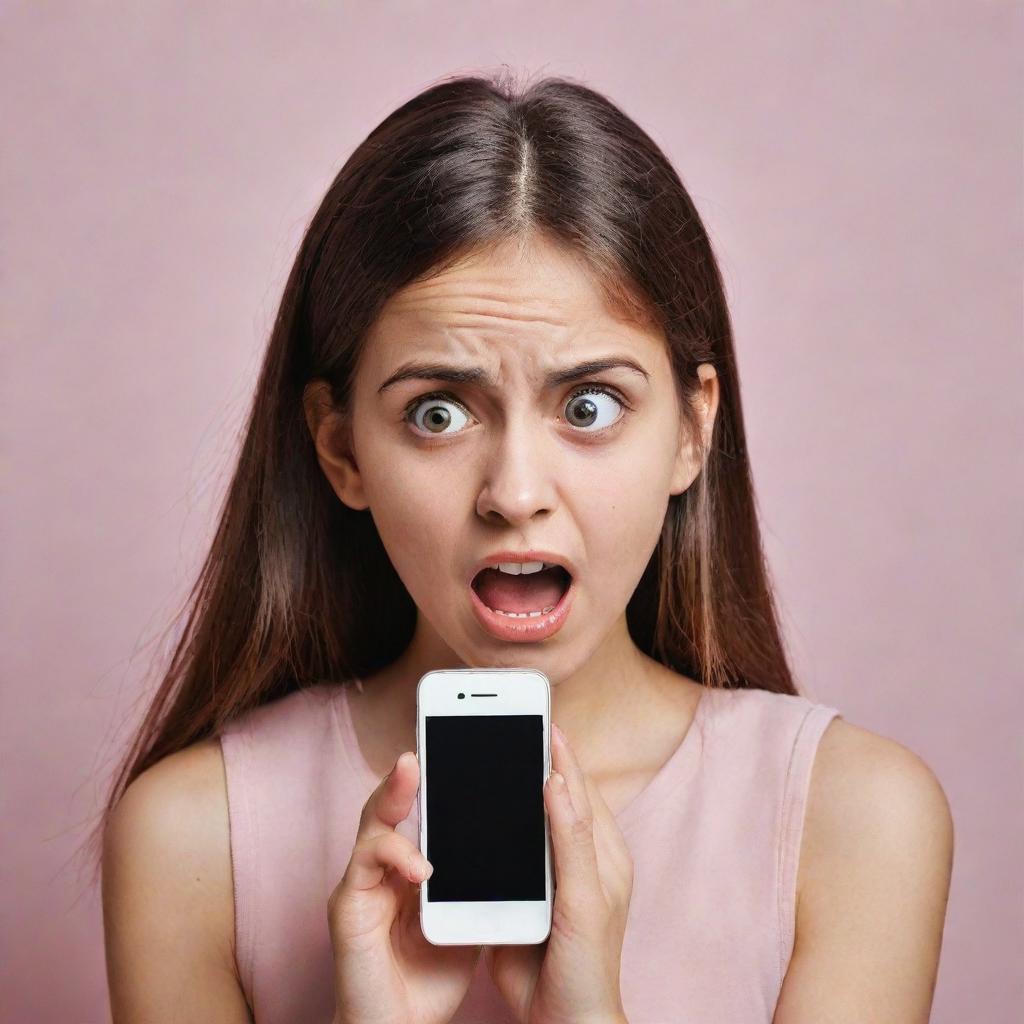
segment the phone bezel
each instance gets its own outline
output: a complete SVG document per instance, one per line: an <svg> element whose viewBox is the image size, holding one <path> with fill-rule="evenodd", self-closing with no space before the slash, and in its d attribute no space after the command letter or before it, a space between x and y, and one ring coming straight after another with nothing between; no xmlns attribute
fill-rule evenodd
<svg viewBox="0 0 1024 1024"><path fill-rule="evenodd" d="M494 714L542 714L544 778L550 773L550 684L546 675L537 669L496 668L430 670L417 683L417 754L420 770L420 783L417 795L420 851L426 852L428 827L423 796L427 783L428 767L424 736L426 714L457 714L471 716ZM533 901L489 901L430 903L428 899L429 878L420 885L420 923L424 936L434 945L467 945L532 944L544 942L550 934L554 884L549 820L545 810L544 819L545 868L545 899ZM459 691L467 693L463 701L457 698ZM469 696L474 691L488 696Z"/></svg>

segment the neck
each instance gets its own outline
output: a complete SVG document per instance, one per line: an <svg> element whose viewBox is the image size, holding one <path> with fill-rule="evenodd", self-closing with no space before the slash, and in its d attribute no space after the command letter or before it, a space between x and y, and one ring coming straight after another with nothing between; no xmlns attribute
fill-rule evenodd
<svg viewBox="0 0 1024 1024"><path fill-rule="evenodd" d="M585 663L575 666L560 656L556 647L549 648L552 654L534 645L523 645L523 657L517 661L513 648L497 667L538 668L547 675L551 684L552 720L561 728L585 770L594 769L627 753L625 747L639 718L652 712L651 695L660 695L666 669L638 649L630 637L624 614ZM394 723L394 748L415 750L415 692L420 676L431 670L474 667L459 657L419 616L414 637L404 654L369 681L365 690L378 722Z"/></svg>

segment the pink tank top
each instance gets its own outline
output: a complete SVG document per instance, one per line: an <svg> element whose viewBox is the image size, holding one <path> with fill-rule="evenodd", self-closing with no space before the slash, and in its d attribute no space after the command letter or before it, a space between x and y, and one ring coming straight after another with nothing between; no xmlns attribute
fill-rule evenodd
<svg viewBox="0 0 1024 1024"><path fill-rule="evenodd" d="M623 1005L630 1024L677 1024L681 1020L736 1024L771 1023L794 943L796 871L811 769L820 737L838 710L803 697L758 690L706 690L702 695L694 720L677 750L617 819L634 859L634 883L622 953L620 980ZM334 1008L332 951L327 922L327 900L347 866L363 804L379 781L360 753L348 706L348 685L321 684L254 709L226 726L221 737L226 772L235 896L236 958L243 987L257 1024L330 1024ZM456 1024L512 1024L515 1020L491 982L482 956L468 993L452 1020ZM418 811L415 805L397 831L418 844Z"/></svg>

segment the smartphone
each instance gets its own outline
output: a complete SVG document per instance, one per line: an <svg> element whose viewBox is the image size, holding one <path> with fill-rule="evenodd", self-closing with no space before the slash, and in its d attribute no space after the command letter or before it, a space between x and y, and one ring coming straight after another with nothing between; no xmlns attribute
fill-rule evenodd
<svg viewBox="0 0 1024 1024"><path fill-rule="evenodd" d="M535 669L474 669L430 670L417 685L417 754L420 768L419 805L419 845L434 871L420 886L420 923L424 936L434 945L538 944L550 934L553 896L552 859L549 824L543 800L543 786L550 770L550 683L545 674Z"/></svg>

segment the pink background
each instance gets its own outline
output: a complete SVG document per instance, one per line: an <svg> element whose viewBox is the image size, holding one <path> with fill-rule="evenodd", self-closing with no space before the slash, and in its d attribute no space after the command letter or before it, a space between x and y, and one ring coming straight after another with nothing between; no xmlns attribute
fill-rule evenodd
<svg viewBox="0 0 1024 1024"><path fill-rule="evenodd" d="M808 695L915 750L935 769L951 801L956 825L955 869L933 1021L1020 1020L1022 922L1022 427L1022 7L1007 2L731 3L388 3L147 3L4 4L3 114L3 418L2 857L0 1018L14 1022L96 1022L107 1016L99 902L76 850L97 808L110 765L140 712L156 638L190 582L207 539L285 275L309 216L351 148L395 106L445 74L495 68L574 75L606 93L651 132L677 166L713 234L734 312L749 438L766 539L796 667Z"/></svg>

